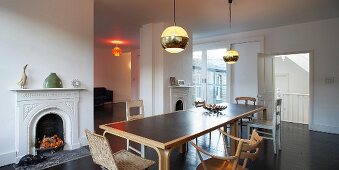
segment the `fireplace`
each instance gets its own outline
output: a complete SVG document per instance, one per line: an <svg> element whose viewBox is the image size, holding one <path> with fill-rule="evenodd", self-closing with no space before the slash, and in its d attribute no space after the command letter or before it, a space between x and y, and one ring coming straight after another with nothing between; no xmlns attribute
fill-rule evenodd
<svg viewBox="0 0 339 170"><path fill-rule="evenodd" d="M189 96L189 88L192 88L192 86L169 86L170 90L170 110L171 112L180 110L184 110L190 108L193 106Z"/></svg>
<svg viewBox="0 0 339 170"><path fill-rule="evenodd" d="M61 149L64 144L64 132L63 121L61 117L56 114L52 113L51 114L47 114L41 118L38 122L36 127L35 146L38 152L37 153L45 151L57 151Z"/></svg>
<svg viewBox="0 0 339 170"><path fill-rule="evenodd" d="M183 110L184 108L184 106L182 100L178 100L176 103L175 107L175 111Z"/></svg>
<svg viewBox="0 0 339 170"><path fill-rule="evenodd" d="M17 89L16 101L15 130L16 128L15 139L15 144L17 153L16 162L20 161L20 158L27 154L31 154L35 155L39 150L39 141L45 137L52 137L55 135L62 140L63 148L65 150L72 150L80 147L79 136L79 114L78 107L80 96L80 89L69 89L62 88L58 89Z"/></svg>

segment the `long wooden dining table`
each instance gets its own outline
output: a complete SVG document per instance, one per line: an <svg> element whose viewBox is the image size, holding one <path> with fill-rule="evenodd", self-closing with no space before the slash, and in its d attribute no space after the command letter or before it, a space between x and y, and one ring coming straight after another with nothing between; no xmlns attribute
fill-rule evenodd
<svg viewBox="0 0 339 170"><path fill-rule="evenodd" d="M191 140L210 132L222 127L226 127L229 123L231 125L230 134L234 136L238 136L238 120L256 113L262 113L264 118L266 117L266 107L260 106L237 104L223 103L219 105L225 105L228 107L219 114L210 114L203 108L196 108L153 116L131 121L126 121L111 123L98 126L104 130L104 134L109 133L144 145L155 149L159 158L159 170L170 170L170 154L172 149L177 147L181 148L181 152L185 152L185 145ZM233 154L237 144L231 140L231 151Z"/></svg>

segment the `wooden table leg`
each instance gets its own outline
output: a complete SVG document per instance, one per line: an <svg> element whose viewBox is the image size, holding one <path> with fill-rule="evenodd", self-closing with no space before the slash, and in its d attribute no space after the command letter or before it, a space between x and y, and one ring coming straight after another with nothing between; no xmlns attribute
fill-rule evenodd
<svg viewBox="0 0 339 170"><path fill-rule="evenodd" d="M163 150L165 149L155 148L156 152L157 151L159 159L159 170L170 170L170 159L171 149Z"/></svg>
<svg viewBox="0 0 339 170"><path fill-rule="evenodd" d="M238 123L237 121L230 124L230 135L237 137L238 137ZM231 155L235 155L237 144L237 142L236 141L231 139L230 141L230 145Z"/></svg>
<svg viewBox="0 0 339 170"><path fill-rule="evenodd" d="M187 152L187 143L180 145L179 150L180 153L182 154Z"/></svg>

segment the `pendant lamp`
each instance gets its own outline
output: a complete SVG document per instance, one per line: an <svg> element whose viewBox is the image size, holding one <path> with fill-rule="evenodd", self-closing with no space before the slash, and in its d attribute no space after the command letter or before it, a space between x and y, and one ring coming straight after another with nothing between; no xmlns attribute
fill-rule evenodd
<svg viewBox="0 0 339 170"><path fill-rule="evenodd" d="M175 14L176 10L176 2L177 1L173 0L174 2L174 25L166 28L163 32L160 39L162 47L168 52L171 53L178 53L184 50L186 47L188 43L189 39L187 32L181 27L180 26L176 26Z"/></svg>
<svg viewBox="0 0 339 170"><path fill-rule="evenodd" d="M117 45L116 47L112 49L112 54L115 56L120 56L122 52L121 47L120 49Z"/></svg>
<svg viewBox="0 0 339 170"><path fill-rule="evenodd" d="M122 53L122 49L118 47L118 44L122 44L123 42L119 40L114 40L110 42L116 45L115 46L112 50L112 54L115 56L120 56Z"/></svg>
<svg viewBox="0 0 339 170"><path fill-rule="evenodd" d="M239 57L239 53L231 47L230 46L230 50L227 51L225 57L224 55L223 59L227 64L234 64L238 61ZM231 32L231 15L232 17L231 8L232 0L228 0L229 4L229 28Z"/></svg>

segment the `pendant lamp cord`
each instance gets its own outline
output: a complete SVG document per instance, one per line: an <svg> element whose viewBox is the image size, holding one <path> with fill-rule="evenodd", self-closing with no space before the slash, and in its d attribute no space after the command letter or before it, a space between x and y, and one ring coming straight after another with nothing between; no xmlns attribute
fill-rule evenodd
<svg viewBox="0 0 339 170"><path fill-rule="evenodd" d="M232 12L231 8L232 0L229 0L229 28L231 33L231 25L232 17L232 13L231 10Z"/></svg>
<svg viewBox="0 0 339 170"><path fill-rule="evenodd" d="M174 17L174 26L176 26L176 0L173 0L174 4L173 3Z"/></svg>

